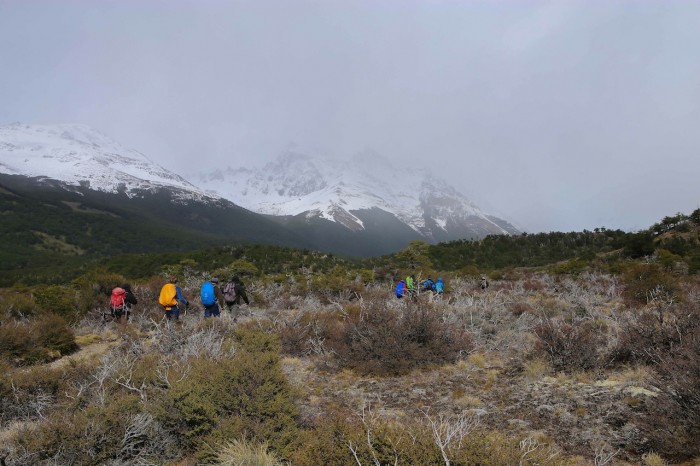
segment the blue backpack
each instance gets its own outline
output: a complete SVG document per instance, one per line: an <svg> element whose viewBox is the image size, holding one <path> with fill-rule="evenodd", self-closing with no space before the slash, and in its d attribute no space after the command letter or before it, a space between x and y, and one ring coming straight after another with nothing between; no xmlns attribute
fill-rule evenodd
<svg viewBox="0 0 700 466"><path fill-rule="evenodd" d="M201 292L201 298L202 304L206 306L210 306L214 304L216 300L214 289L214 285L211 282L207 281L202 285Z"/></svg>

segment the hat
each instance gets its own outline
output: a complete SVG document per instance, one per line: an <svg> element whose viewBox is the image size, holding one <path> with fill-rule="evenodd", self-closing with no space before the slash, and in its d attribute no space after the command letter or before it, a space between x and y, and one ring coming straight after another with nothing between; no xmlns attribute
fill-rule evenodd
<svg viewBox="0 0 700 466"><path fill-rule="evenodd" d="M219 281L220 280L216 277L213 277L211 280L212 283L218 283Z"/></svg>

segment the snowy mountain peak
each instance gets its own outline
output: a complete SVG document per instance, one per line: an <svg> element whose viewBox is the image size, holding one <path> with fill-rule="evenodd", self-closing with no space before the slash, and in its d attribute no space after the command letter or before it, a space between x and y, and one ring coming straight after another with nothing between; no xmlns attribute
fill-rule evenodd
<svg viewBox="0 0 700 466"><path fill-rule="evenodd" d="M175 189L181 197L207 197L204 192L181 177L156 164L137 151L126 148L114 140L89 126L77 124L43 125L27 125L16 123L0 127L0 173L52 179L70 186L83 186L91 189L108 192L124 191L129 196L139 191L159 189L165 187Z"/></svg>
<svg viewBox="0 0 700 466"><path fill-rule="evenodd" d="M303 214L308 218L318 217L338 223L353 231L365 229L361 212L379 209L390 214L422 236L431 241L469 237L481 237L487 234L506 234L517 233L516 229L504 221L495 221L443 180L425 170L413 170L391 161L369 150L343 160L288 150L260 169L240 170L232 174L228 171L203 174L200 179L220 196L256 212L273 215L295 216Z"/></svg>

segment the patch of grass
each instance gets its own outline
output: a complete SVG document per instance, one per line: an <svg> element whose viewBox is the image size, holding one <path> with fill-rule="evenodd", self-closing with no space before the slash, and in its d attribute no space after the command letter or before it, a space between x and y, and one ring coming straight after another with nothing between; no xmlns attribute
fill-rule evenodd
<svg viewBox="0 0 700 466"><path fill-rule="evenodd" d="M486 359L484 355L479 353L472 353L467 357L467 361L477 368L482 368L486 367Z"/></svg>
<svg viewBox="0 0 700 466"><path fill-rule="evenodd" d="M76 335L75 341L78 346L85 346L96 343L102 342L102 336L97 334L85 334L83 335Z"/></svg>
<svg viewBox="0 0 700 466"><path fill-rule="evenodd" d="M525 362L523 369L523 373L525 378L530 381L534 381L539 380L543 377L547 375L551 375L552 371L551 367L547 360L540 358L536 358Z"/></svg>
<svg viewBox="0 0 700 466"><path fill-rule="evenodd" d="M275 454L269 451L267 444L263 443L257 444L243 440L236 440L226 444L218 449L215 455L216 459L216 464L223 466L281 466L284 464L279 460Z"/></svg>

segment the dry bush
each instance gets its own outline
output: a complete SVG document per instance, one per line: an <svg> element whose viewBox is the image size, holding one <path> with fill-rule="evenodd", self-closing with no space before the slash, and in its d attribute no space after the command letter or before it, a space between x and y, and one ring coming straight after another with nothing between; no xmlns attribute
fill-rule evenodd
<svg viewBox="0 0 700 466"><path fill-rule="evenodd" d="M630 305L635 305L653 303L673 303L678 301L681 294L681 290L676 279L672 274L665 272L661 266L653 264L636 264L630 267L623 275L624 289L624 297Z"/></svg>
<svg viewBox="0 0 700 466"><path fill-rule="evenodd" d="M616 347L611 352L610 360L614 363L625 363L630 362L646 364L658 364L664 355L671 353L685 342L688 335L692 335L700 325L700 304L692 302L680 305L656 303L656 305L647 307L637 313L628 313L625 317Z"/></svg>
<svg viewBox="0 0 700 466"><path fill-rule="evenodd" d="M473 417L462 414L427 415L389 420L364 409L359 414L331 412L320 418L307 430L301 433L299 444L290 457L291 465L372 465L397 464L436 465L441 464L497 466L524 465L551 465L563 463L560 451L556 448L528 438L520 439L480 428Z"/></svg>
<svg viewBox="0 0 700 466"><path fill-rule="evenodd" d="M18 432L13 445L14 457L9 457L18 464L128 464L145 464L175 458L174 439L164 431L151 414L140 412L138 399L135 395L115 393L101 405L92 405L83 410L56 412L38 425L25 427Z"/></svg>
<svg viewBox="0 0 700 466"><path fill-rule="evenodd" d="M519 301L517 302L513 302L508 304L508 309L513 315L517 316L521 315L525 313L535 314L534 308L530 304L526 302Z"/></svg>
<svg viewBox="0 0 700 466"><path fill-rule="evenodd" d="M652 383L661 390L660 395L646 403L648 414L645 418L642 425L649 440L649 445L653 450L663 452L666 457L678 460L686 460L700 455L700 445L697 441L700 436L700 372L700 306L695 305L683 307L683 311L675 314L675 322L671 323L668 315L662 330L668 330L662 341L648 347L649 360L654 363L654 375ZM676 335L672 334L671 329L675 329Z"/></svg>
<svg viewBox="0 0 700 466"><path fill-rule="evenodd" d="M294 311L283 313L276 313L266 320L259 322L267 330L277 333L280 338L283 353L293 356L323 355L326 351L324 344L329 334L333 333L333 328L341 325L342 315L339 311Z"/></svg>
<svg viewBox="0 0 700 466"><path fill-rule="evenodd" d="M421 303L409 303L401 310L386 309L374 301L369 307L348 315L341 325L326 334L326 345L334 354L340 367L347 367L366 374L389 375L401 374L422 366L455 362L458 358L472 350L473 346L470 336L462 327L452 325L443 320L431 307Z"/></svg>
<svg viewBox="0 0 700 466"><path fill-rule="evenodd" d="M6 424L15 420L29 421L43 418L53 408L56 400L65 388L65 382L61 371L40 366L22 370L11 370L10 366L1 367L0 382L0 424Z"/></svg>
<svg viewBox="0 0 700 466"><path fill-rule="evenodd" d="M599 366L598 353L603 340L599 329L595 327L595 322L576 320L571 323L552 319L545 319L533 329L538 339L535 348L536 354L547 359L555 371L571 372L581 370L589 370Z"/></svg>

